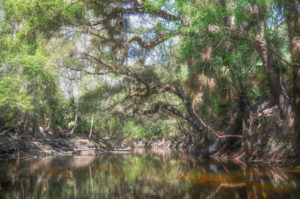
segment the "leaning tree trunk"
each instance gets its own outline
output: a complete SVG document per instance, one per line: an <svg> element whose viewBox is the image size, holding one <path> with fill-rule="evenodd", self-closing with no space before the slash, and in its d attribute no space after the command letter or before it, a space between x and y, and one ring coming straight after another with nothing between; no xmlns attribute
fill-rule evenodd
<svg viewBox="0 0 300 199"><path fill-rule="evenodd" d="M288 29L288 34L290 46L291 56L292 60L293 78L293 83L294 105L295 117L294 120L294 128L296 135L296 140L298 151L300 151L300 27L299 12L296 6L297 6L296 0L286 0L284 1L285 11L286 21Z"/></svg>

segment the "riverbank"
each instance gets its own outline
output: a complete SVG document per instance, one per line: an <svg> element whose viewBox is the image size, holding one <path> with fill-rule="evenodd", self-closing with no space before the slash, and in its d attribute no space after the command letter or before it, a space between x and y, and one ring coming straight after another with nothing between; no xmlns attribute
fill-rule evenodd
<svg viewBox="0 0 300 199"><path fill-rule="evenodd" d="M210 145L204 144L200 140L188 141L184 139L151 139L147 141L125 142L117 146L104 139L96 138L89 140L86 136L78 134L55 134L41 133L37 134L33 137L30 133L21 134L19 138L13 131L0 135L0 159L6 159L29 158L50 156L79 155L96 155L100 153L105 153L109 152L116 153L128 153L135 149L150 149L159 153L168 150L177 150L193 156L197 158L210 158L224 161L228 160L254 164L266 164L270 165L300 167L300 157L293 149L293 133L291 129L291 125L292 121L280 120L280 113L277 107L273 107L257 113L251 113L248 119L247 124L243 127L242 138L232 143L232 145L214 143ZM214 153L210 153L211 148ZM236 146L234 149L232 146Z"/></svg>
<svg viewBox="0 0 300 199"><path fill-rule="evenodd" d="M4 136L0 136L0 160L9 159L29 159L46 157L79 155L86 156L93 156L105 153L130 153L134 151L142 151L149 150L157 154L163 154L166 152L173 150L179 151L197 158L202 158L195 153L195 151L188 151L192 148L195 148L195 146L188 145L185 143L174 142L170 140L153 140L146 142L140 141L134 142L129 146L107 148L103 143L76 136L68 137L53 136L41 137L32 137L30 134L23 136L18 140L12 133L9 133ZM254 159L245 159L244 154L240 154L243 152L229 153L223 153L219 152L208 158L220 161L231 161L243 163L272 165L281 166L292 166L299 167L299 160L293 159L274 159L270 161L270 159L252 158Z"/></svg>
<svg viewBox="0 0 300 199"><path fill-rule="evenodd" d="M96 155L97 153L114 152L124 153L125 152L131 151L131 148L126 147L120 148L110 148L106 147L103 143L88 139L84 137L80 137L76 135L63 137L61 136L54 136L48 135L33 137L30 133L20 136L22 137L18 138L11 131L6 134L0 136L0 159L27 159L39 157L57 156L74 155Z"/></svg>
<svg viewBox="0 0 300 199"><path fill-rule="evenodd" d="M163 139L161 140L153 140L146 142L139 141L131 143L131 146L117 147L113 147L109 148L103 145L103 143L76 136L68 137L53 136L33 138L30 134L22 137L18 140L12 133L9 133L5 136L0 136L0 160L11 159L31 159L47 157L66 156L71 156L75 155L84 156L95 156L100 154L109 153L120 154L136 152L138 153L142 153L146 150L150 151L156 154L165 154L171 151L179 151L196 158L204 158L195 154L195 151L188 151L196 146L187 145L186 143L181 143ZM225 153L219 152L208 158L218 161L225 162L238 162L242 164L253 164L272 165L284 167L300 167L298 159L283 159L273 158L272 160L268 159L255 158L251 159L245 159L244 153L240 151L235 153Z"/></svg>
<svg viewBox="0 0 300 199"><path fill-rule="evenodd" d="M146 142L138 141L127 145L121 146L111 146L109 147L102 142L98 140L90 140L85 137L81 137L77 135L68 136L50 135L46 135L33 137L30 133L23 135L18 138L14 133L10 132L6 134L0 136L0 159L27 159L45 157L58 156L81 155L95 155L103 153L131 153L132 151L145 150L151 150L155 152L162 153L165 151L168 151L177 149L178 144L165 139L159 140L154 140Z"/></svg>

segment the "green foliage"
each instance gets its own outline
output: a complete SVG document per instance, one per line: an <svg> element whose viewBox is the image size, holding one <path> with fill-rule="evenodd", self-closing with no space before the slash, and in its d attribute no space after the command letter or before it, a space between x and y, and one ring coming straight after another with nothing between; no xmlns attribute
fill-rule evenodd
<svg viewBox="0 0 300 199"><path fill-rule="evenodd" d="M272 5L276 1L262 0L257 1L239 0L225 1L232 6L225 7L216 1L158 0L150 0L142 1L143 11L138 9L137 13L113 13L127 6L127 1L109 0L79 1L57 0L46 1L42 0L1 0L1 8L4 12L3 20L0 25L0 111L0 122L5 117L9 118L18 111L18 117L35 116L41 124L51 117L54 125L61 126L68 130L76 128L82 133L88 134L93 122L94 134L100 137L108 137L112 139L144 140L175 136L178 132L174 125L176 115L165 110L160 110L152 116L139 115L141 110L154 108L156 103L163 102L172 106L183 113L190 114L185 105L185 99L169 89L162 89L166 85L180 89L193 100L196 95L201 96L195 106L197 112L206 122L213 121L238 109L241 94L245 94L250 106L261 95L269 92L268 80L253 42L238 38L240 29L252 23L254 27L247 33L252 39L257 33L258 28L253 13L256 8L250 12L251 6L256 2L259 10ZM277 14L282 12L277 4L269 11L262 14L268 19L265 31L266 39L279 55L289 60L287 29L283 26ZM61 92L58 86L68 74L71 80L77 94L68 99ZM150 26L132 27L125 27L132 16L153 22ZM158 35L164 35L164 41L149 49L142 49L142 42L150 44ZM169 21L160 17L156 21L157 13L162 12L180 16L182 20ZM289 88L292 84L292 79L287 64L280 65ZM234 15L235 30L230 30L227 19ZM87 52L95 58L83 56L83 51ZM99 26L87 27L99 22ZM128 42L132 36L132 43ZM127 63L132 59L134 63Z"/></svg>
<svg viewBox="0 0 300 199"><path fill-rule="evenodd" d="M30 0L5 0L1 6L5 11L5 20L10 21L18 22L20 27L19 36L26 39L30 41L34 41L39 33L43 33L45 36L49 37L56 31L64 24L67 24L72 21L82 19L83 9L83 4L79 2L73 3L71 1L57 0L46 1Z"/></svg>
<svg viewBox="0 0 300 199"><path fill-rule="evenodd" d="M25 88L22 88L22 79L14 75L9 75L11 76L2 76L0 80L0 109L2 113L1 115L3 116L9 112L17 109L22 110L28 110L32 109L32 104L31 106L32 98L31 96L30 96Z"/></svg>
<svg viewBox="0 0 300 199"><path fill-rule="evenodd" d="M32 9L33 4L38 4L38 2L14 1L4 1L1 5L5 13L3 24L1 31L0 39L3 43L0 53L0 74L2 77L0 83L0 97L1 95L0 109L5 109L5 114L1 115L2 119L10 115L14 112L18 111L23 113L21 117L23 117L27 114L41 116L45 114L51 115L57 111L59 94L56 83L56 76L54 68L51 68L51 63L48 63L49 56L45 49L46 43L41 37L33 39L27 35L29 29L25 23L29 23L30 20L26 21L25 14L33 14L29 11ZM14 23L19 22L19 28L16 29L10 25L11 20Z"/></svg>
<svg viewBox="0 0 300 199"><path fill-rule="evenodd" d="M146 11L150 11L150 13L153 12L160 11L162 6L166 4L166 0L157 0L155 1L151 0L147 0L143 2L144 7L145 5Z"/></svg>

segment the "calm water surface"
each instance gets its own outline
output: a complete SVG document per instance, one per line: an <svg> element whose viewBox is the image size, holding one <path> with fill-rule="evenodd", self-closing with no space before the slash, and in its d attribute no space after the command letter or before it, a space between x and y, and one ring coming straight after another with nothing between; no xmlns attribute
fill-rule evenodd
<svg viewBox="0 0 300 199"><path fill-rule="evenodd" d="M300 169L284 169L267 167L249 166L239 164L225 163L203 160L195 160L178 153L157 155L148 152L137 154L123 154L116 155L110 154L98 156L82 156L64 157L48 159L15 162L0 162L0 198L56 198L144 198L246 198L253 199L258 198L281 198L285 199L300 198Z"/></svg>

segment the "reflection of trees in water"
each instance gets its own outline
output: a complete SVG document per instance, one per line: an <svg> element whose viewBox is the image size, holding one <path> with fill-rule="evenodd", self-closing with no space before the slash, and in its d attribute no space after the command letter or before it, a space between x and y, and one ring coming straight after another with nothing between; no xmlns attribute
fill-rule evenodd
<svg viewBox="0 0 300 199"><path fill-rule="evenodd" d="M0 166L0 198L6 195L10 198L216 198L297 198L300 193L297 189L298 182L300 182L299 174L287 172L279 168L261 168L229 163L203 162L191 159L180 154L165 156L167 155L160 156L148 153L144 153L139 155L104 155L96 158L91 156L61 158L55 159L49 159L29 162L11 163L5 163Z"/></svg>
<svg viewBox="0 0 300 199"><path fill-rule="evenodd" d="M296 183L299 182L300 178L287 172L285 169L272 167L254 167L236 164L216 164L207 164L199 168L200 172L193 171L195 168L183 174L184 181L188 182L192 182L200 187L203 191L200 198L214 198L220 196L223 198L250 198L248 199L257 198L298 198L299 190L299 185Z"/></svg>

